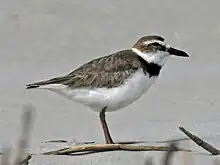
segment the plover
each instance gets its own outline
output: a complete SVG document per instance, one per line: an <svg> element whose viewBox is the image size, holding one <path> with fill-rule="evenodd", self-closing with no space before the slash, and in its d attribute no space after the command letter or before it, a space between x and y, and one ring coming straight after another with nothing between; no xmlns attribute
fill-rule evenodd
<svg viewBox="0 0 220 165"><path fill-rule="evenodd" d="M66 75L26 85L26 89L38 88L48 90L54 92L63 96L70 100L77 102L89 107L93 110L99 113L99 116L104 134L106 143L114 143L111 137L105 117L105 112L115 111L123 108L129 105L138 99L148 90L158 77L161 70L168 58L172 55L184 57L189 57L187 53L181 50L176 49L164 43L164 38L157 35L149 35L140 38L130 49L125 50L121 50L112 54L94 59L82 65L77 69Z"/></svg>

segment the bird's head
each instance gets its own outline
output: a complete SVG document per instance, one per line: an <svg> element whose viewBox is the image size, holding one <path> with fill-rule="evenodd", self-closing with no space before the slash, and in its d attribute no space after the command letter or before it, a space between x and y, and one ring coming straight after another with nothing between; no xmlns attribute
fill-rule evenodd
<svg viewBox="0 0 220 165"><path fill-rule="evenodd" d="M148 62L151 63L151 62L159 65L162 66L164 65L169 56L173 55L174 56L185 57L189 57L189 55L185 52L182 50L177 49L170 46L164 43L164 38L160 36L154 35L148 35L150 36L145 36L141 38L133 45L132 50L139 55Z"/></svg>

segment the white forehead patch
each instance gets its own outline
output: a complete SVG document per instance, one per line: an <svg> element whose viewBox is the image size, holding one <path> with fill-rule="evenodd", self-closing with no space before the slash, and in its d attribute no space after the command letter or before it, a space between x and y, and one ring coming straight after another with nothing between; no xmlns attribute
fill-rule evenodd
<svg viewBox="0 0 220 165"><path fill-rule="evenodd" d="M136 53L136 54L140 56L146 61L150 63L152 62L157 64L161 66L163 66L167 60L169 56L169 53L165 52L150 53L142 52L136 48L132 48L132 51Z"/></svg>
<svg viewBox="0 0 220 165"><path fill-rule="evenodd" d="M146 45L156 42L162 45L165 45L165 43L161 41L157 40L149 40L151 41L146 41L142 43Z"/></svg>

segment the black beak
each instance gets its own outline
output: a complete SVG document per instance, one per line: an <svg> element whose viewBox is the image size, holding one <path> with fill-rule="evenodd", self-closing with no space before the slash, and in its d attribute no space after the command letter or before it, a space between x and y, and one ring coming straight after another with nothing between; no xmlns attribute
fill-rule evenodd
<svg viewBox="0 0 220 165"><path fill-rule="evenodd" d="M168 49L168 53L171 55L179 56L184 57L189 57L189 55L185 52L181 50L179 50L171 47L169 48Z"/></svg>

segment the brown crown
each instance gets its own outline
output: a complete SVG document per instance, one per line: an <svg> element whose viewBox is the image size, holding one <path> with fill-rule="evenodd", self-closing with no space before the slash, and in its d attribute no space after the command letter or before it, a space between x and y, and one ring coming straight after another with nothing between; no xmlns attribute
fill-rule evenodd
<svg viewBox="0 0 220 165"><path fill-rule="evenodd" d="M162 43L165 39L163 37L155 35L150 35L142 37L133 45L133 48L135 48L143 52L143 51L148 52L156 52L158 50L162 50L166 48L162 45L156 45L158 46L151 44L147 45L142 43L145 43L143 42L154 40L162 41Z"/></svg>

